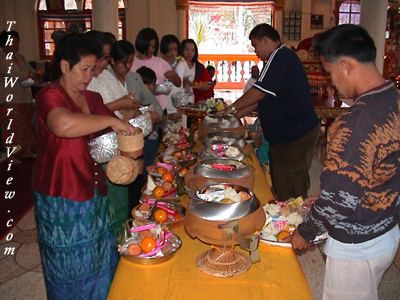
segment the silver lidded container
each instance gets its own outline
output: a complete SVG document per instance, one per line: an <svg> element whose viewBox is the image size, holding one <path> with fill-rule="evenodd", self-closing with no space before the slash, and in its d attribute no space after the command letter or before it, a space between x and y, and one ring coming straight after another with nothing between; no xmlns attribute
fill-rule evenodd
<svg viewBox="0 0 400 300"><path fill-rule="evenodd" d="M261 206L260 203L249 189L239 185L224 183L217 184L209 184L194 193L196 194L191 199L188 209L200 218L205 220L214 221L230 221L242 218L254 212ZM227 203L220 202L224 197L224 189L228 186L238 191L244 192L250 196L246 201Z"/></svg>

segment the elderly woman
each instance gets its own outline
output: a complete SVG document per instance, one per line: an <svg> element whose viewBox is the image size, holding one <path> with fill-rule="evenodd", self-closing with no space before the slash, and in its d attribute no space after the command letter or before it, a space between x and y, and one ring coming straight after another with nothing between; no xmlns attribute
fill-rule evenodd
<svg viewBox="0 0 400 300"><path fill-rule="evenodd" d="M100 94L85 90L92 77L99 49L85 35L73 33L65 37L56 48L53 60L53 65L56 81L39 91L37 95L38 152L33 178L34 202L42 265L48 299L105 299L114 273L118 256L115 249L114 218L106 196L105 176L101 168L90 156L87 141L96 134L105 130L123 131L129 134L135 130L128 122L119 119L103 104Z"/></svg>

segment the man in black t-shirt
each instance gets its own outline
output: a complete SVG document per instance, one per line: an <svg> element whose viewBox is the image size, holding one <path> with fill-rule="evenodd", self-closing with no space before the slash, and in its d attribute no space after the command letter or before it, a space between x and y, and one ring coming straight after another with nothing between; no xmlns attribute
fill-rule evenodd
<svg viewBox="0 0 400 300"><path fill-rule="evenodd" d="M259 24L253 28L249 37L257 55L265 64L260 74L259 78L249 90L232 105L227 108L225 112L233 112L236 116L241 117L254 110L258 111L264 136L270 145L270 168L273 187L279 200L285 200L291 197L301 196L306 197L310 185L310 181L308 172L319 133L319 122L313 107L306 74L302 65L296 54L281 43L279 34L272 26L265 24Z"/></svg>

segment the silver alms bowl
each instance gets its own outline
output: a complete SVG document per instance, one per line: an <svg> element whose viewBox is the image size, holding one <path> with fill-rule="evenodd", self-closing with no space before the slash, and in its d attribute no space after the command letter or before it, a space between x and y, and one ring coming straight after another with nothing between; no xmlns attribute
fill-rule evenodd
<svg viewBox="0 0 400 300"><path fill-rule="evenodd" d="M236 160L241 161L245 158L245 155L240 146L236 144L230 145L222 143L216 142L208 145L201 153L200 158L203 159L219 158L220 159L232 159ZM229 156L229 150L227 153L227 150L231 148L228 147L235 148L238 153L237 155L233 156Z"/></svg>
<svg viewBox="0 0 400 300"><path fill-rule="evenodd" d="M238 134L234 132L226 131L221 131L219 132L214 132L207 134L207 135L203 142L204 146L207 148L209 145L217 143L221 143L229 145L237 144L241 147L244 147L245 145L244 139Z"/></svg>
<svg viewBox="0 0 400 300"><path fill-rule="evenodd" d="M116 133L114 132L109 132L93 139L88 142L89 150L92 157L97 163L105 163L118 154L118 149ZM141 128L143 132L143 136L149 135L152 131L152 123L150 118L148 114L143 114L133 119L129 120L129 122L133 127Z"/></svg>
<svg viewBox="0 0 400 300"><path fill-rule="evenodd" d="M118 153L117 149L118 147L117 142L116 133L112 131L90 140L88 144L90 153L93 159L98 163L105 163L109 161L113 157Z"/></svg>
<svg viewBox="0 0 400 300"><path fill-rule="evenodd" d="M145 137L149 135L152 131L153 129L153 125L150 118L149 114L145 113L141 115L128 121L132 126L143 129L142 130L144 138Z"/></svg>
<svg viewBox="0 0 400 300"><path fill-rule="evenodd" d="M238 185L226 183L220 183L216 184L209 184L196 191L189 204L188 210L201 219L212 221L230 221L242 218L252 213L260 208L260 203L251 191L245 187ZM224 199L224 189L229 186L237 191L245 192L250 196L248 200L232 203L225 203L219 201L222 199L215 199L219 197ZM213 200L209 199L213 198Z"/></svg>
<svg viewBox="0 0 400 300"><path fill-rule="evenodd" d="M202 121L202 126L204 126L208 128L221 129L228 129L237 128L241 126L242 126L242 122L236 117L232 114L223 115L215 114L207 114Z"/></svg>
<svg viewBox="0 0 400 300"><path fill-rule="evenodd" d="M172 89L172 85L171 84L167 84L163 83L164 84L156 84L155 87L155 94L160 95L168 95L170 94Z"/></svg>
<svg viewBox="0 0 400 300"><path fill-rule="evenodd" d="M195 166L194 170L194 174L207 178L217 178L236 179L247 176L251 175L252 170L249 166L237 160L231 159L222 159L213 158L207 159L202 160ZM223 166L229 167L233 165L232 170L223 170ZM218 169L212 166L222 166L222 168Z"/></svg>

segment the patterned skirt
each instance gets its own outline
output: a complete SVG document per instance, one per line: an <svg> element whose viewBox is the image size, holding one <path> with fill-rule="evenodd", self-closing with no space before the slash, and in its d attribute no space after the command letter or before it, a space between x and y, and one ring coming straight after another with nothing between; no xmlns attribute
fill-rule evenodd
<svg viewBox="0 0 400 300"><path fill-rule="evenodd" d="M115 224L113 212L108 203L107 197L102 197L97 191L93 198L84 202L75 202L64 198L48 196L34 192L35 217L37 225L39 245L47 295L48 299L86 299L106 299L115 270L118 259L113 231Z"/></svg>

